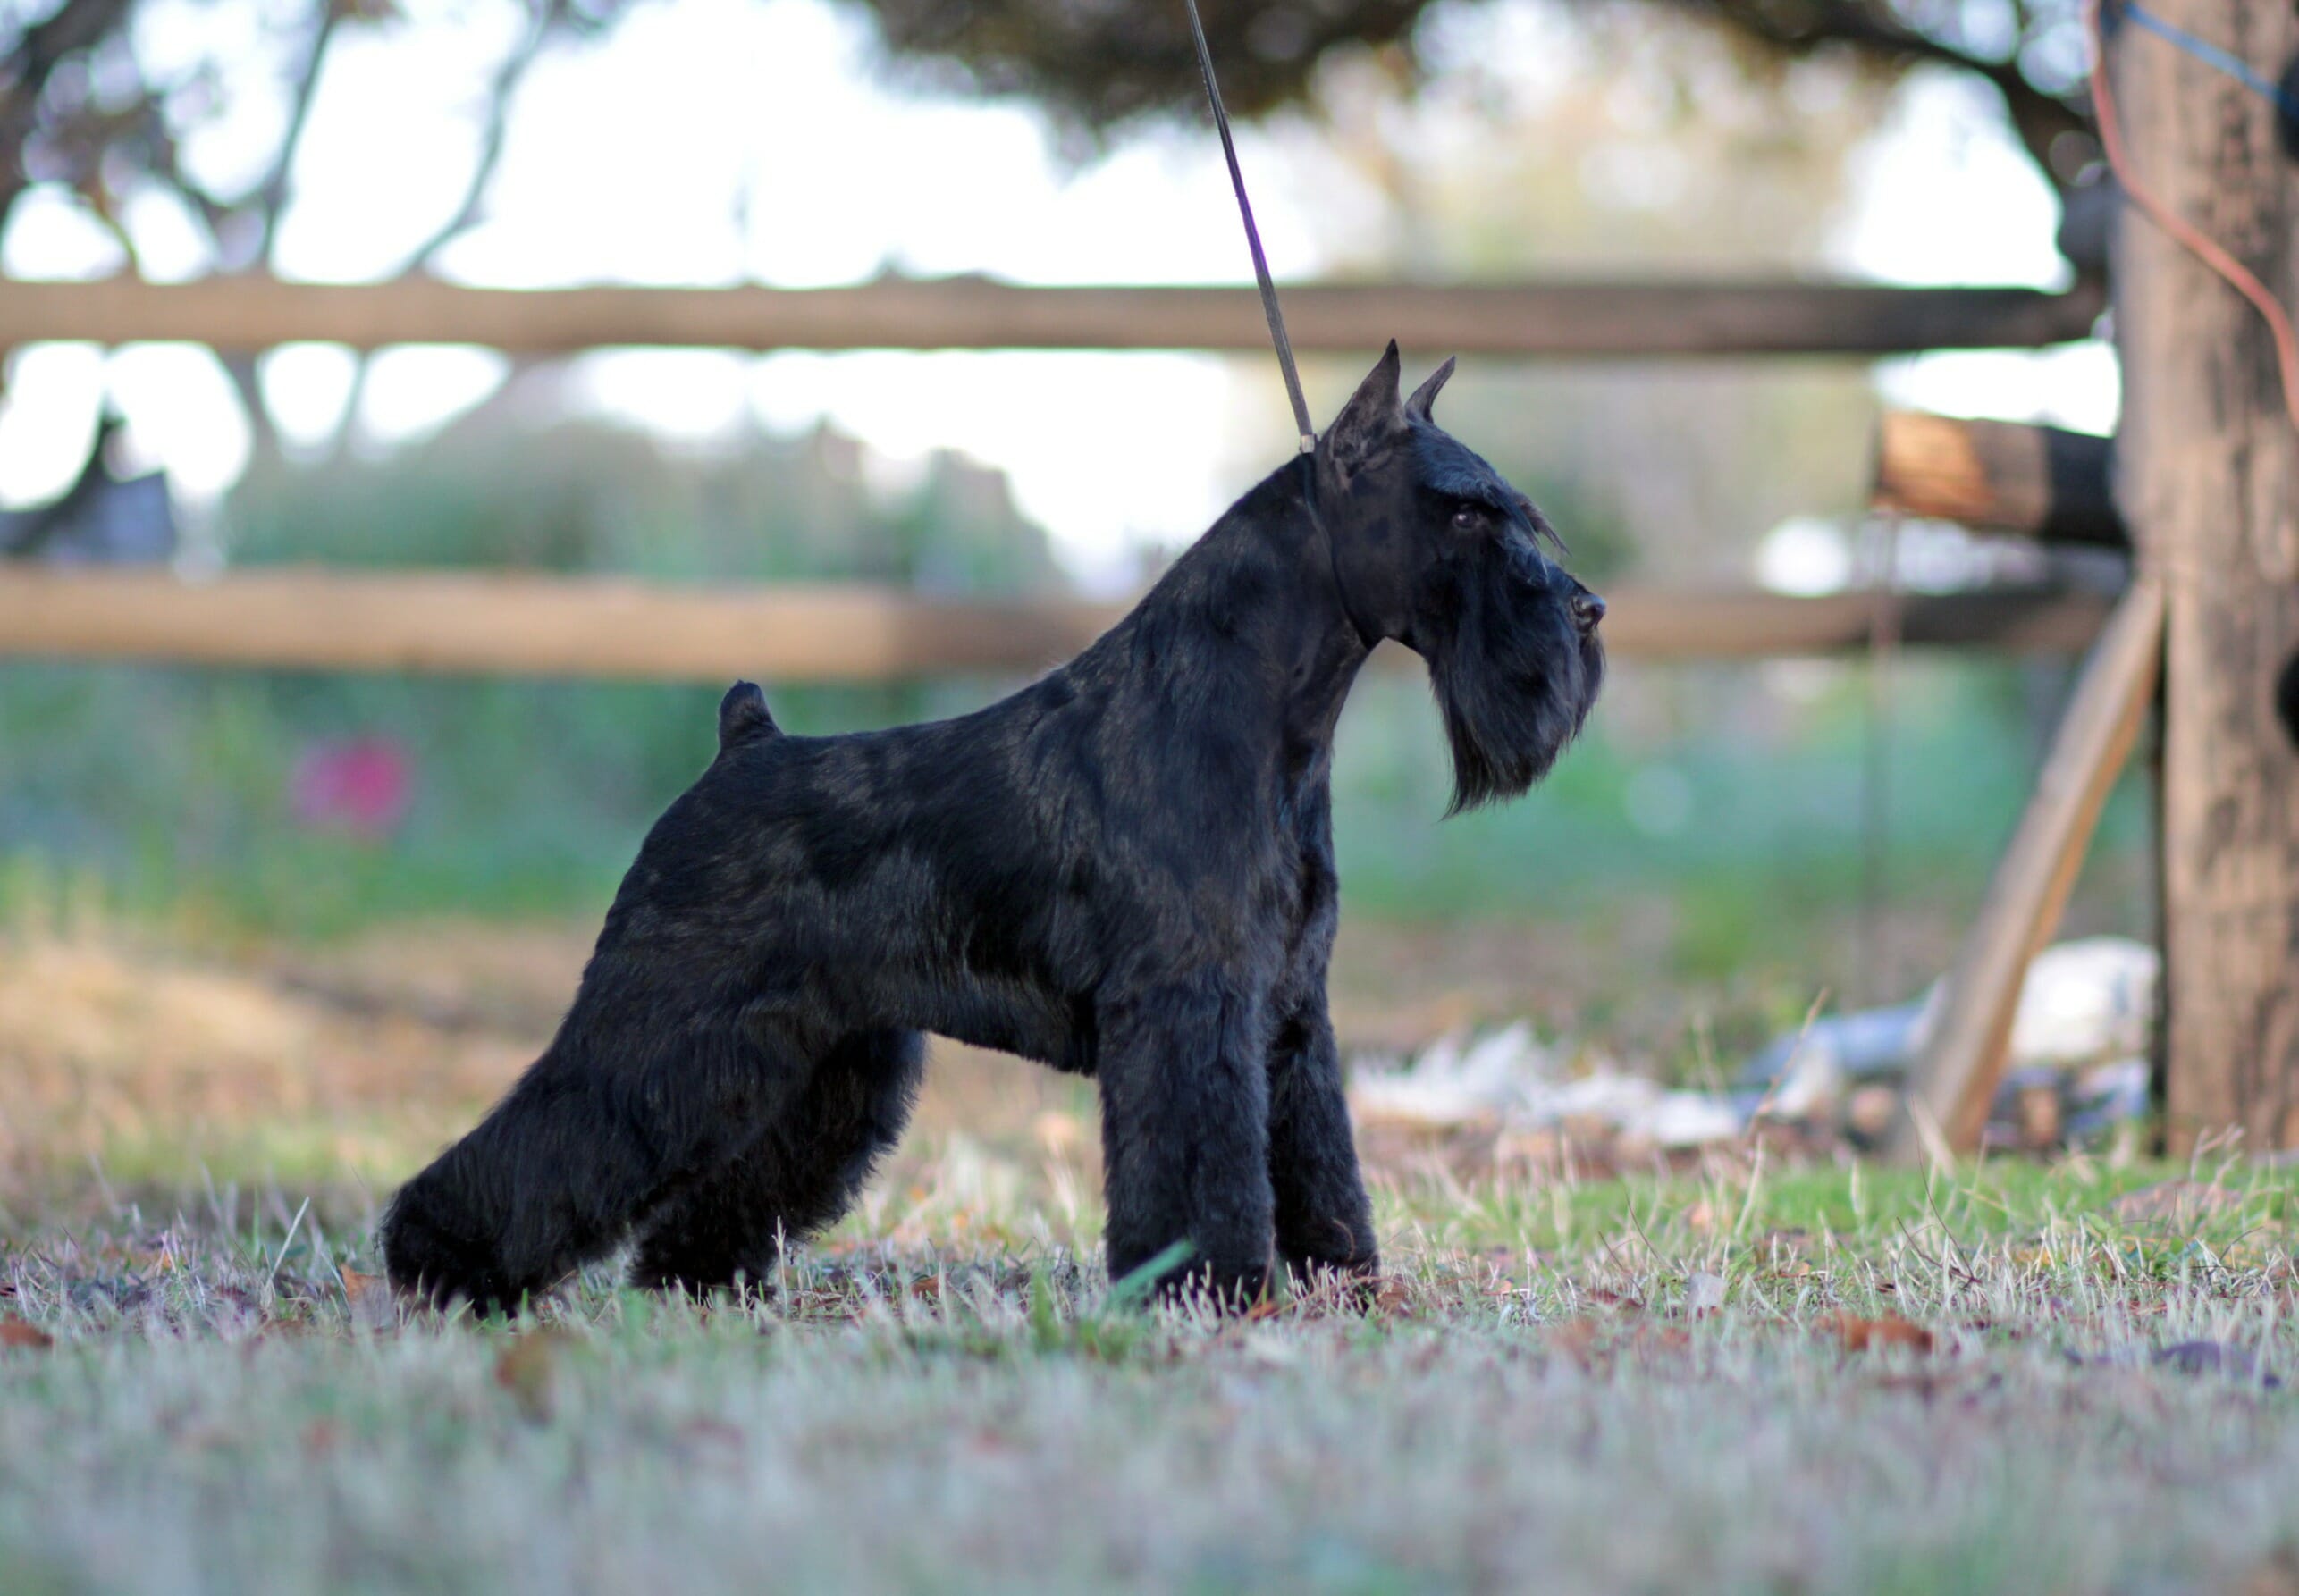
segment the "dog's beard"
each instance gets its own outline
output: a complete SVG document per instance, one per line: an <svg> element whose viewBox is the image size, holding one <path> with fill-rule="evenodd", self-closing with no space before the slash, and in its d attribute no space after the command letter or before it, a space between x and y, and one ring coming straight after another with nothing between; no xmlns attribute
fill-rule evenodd
<svg viewBox="0 0 2299 1596"><path fill-rule="evenodd" d="M1471 585L1452 612L1452 624L1427 653L1433 687L1445 727L1453 763L1454 794L1448 815L1522 794L1544 776L1582 727L1598 693L1604 671L1604 650L1594 635L1582 636L1562 601L1506 570Z"/></svg>

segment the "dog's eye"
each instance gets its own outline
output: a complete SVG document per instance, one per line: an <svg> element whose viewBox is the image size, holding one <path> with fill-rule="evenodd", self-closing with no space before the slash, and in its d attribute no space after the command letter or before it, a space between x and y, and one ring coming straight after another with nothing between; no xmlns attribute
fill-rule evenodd
<svg viewBox="0 0 2299 1596"><path fill-rule="evenodd" d="M1452 518L1452 525L1455 530L1464 533L1475 533L1481 530L1486 523L1486 513L1481 507L1463 502L1454 509Z"/></svg>

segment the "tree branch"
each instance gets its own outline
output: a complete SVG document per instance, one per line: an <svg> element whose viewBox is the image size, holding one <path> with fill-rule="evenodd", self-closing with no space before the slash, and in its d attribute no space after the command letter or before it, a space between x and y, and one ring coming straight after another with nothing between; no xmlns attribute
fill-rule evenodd
<svg viewBox="0 0 2299 1596"><path fill-rule="evenodd" d="M489 85L487 108L474 167L458 206L446 221L417 246L401 267L402 275L427 270L440 251L476 222L485 193L499 163L507 134L509 105L519 85L539 55L552 29L567 17L567 0L544 0L535 8L529 30L499 66ZM370 357L360 357L345 402L328 447L330 456L341 456L353 430L369 374Z"/></svg>
<svg viewBox="0 0 2299 1596"><path fill-rule="evenodd" d="M545 0L535 9L527 34L500 65L490 84L487 113L473 171L456 210L408 257L402 273L426 269L441 248L475 223L487 188L499 164L506 136L509 102L554 28L567 14L566 0Z"/></svg>
<svg viewBox="0 0 2299 1596"><path fill-rule="evenodd" d="M337 27L346 13L330 0L322 0L322 15L294 89L289 122L274 164L254 196L262 223L252 265L269 265L281 218L288 197L293 163L302 140L326 54Z"/></svg>
<svg viewBox="0 0 2299 1596"><path fill-rule="evenodd" d="M0 61L0 228L4 228L16 201L31 184L25 163L26 147L38 130L40 101L56 68L71 56L94 48L120 30L135 0L66 0L54 14L25 30Z"/></svg>
<svg viewBox="0 0 2299 1596"><path fill-rule="evenodd" d="M1813 0L1791 6L1777 6L1756 0L1649 0L1655 4L1697 14L1783 52L1800 55L1830 46L1842 46L1884 65L1940 64L1979 78L1993 87L2003 100L2014 131L2050 181L2059 183L2049 159L2051 144L2065 133L2090 133L2092 122L2076 105L2037 86L2022 72L2015 57L1990 57L1971 53L1903 22L1889 5L1872 0ZM2021 38L2025 39L2030 14L2024 5L2019 11Z"/></svg>

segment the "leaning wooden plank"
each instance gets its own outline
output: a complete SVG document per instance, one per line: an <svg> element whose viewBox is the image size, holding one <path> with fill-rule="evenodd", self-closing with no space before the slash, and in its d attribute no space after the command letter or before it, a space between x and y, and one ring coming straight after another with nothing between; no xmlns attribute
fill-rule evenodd
<svg viewBox="0 0 2299 1596"><path fill-rule="evenodd" d="M2017 1009L2030 963L2054 930L2109 794L2126 760L2152 701L2161 663L2166 605L2160 585L2143 578L2119 602L2084 671L2036 787L1949 977L1910 1079L1907 1112L1895 1129L1889 1152L1914 1161L1937 1130L1934 1153L1976 1148L2004 1063Z"/></svg>
<svg viewBox="0 0 2299 1596"><path fill-rule="evenodd" d="M1122 606L1059 600L940 600L859 584L697 588L585 576L263 567L190 582L155 570L0 568L0 656L105 659L246 667L727 682L738 675L783 682L888 681L954 673L1035 672L1082 649L1122 613ZM1613 656L1654 660L1822 655L1865 646L1874 614L1865 594L1802 598L1760 592L1629 591L1612 592L1604 633ZM1972 644L2020 651L2076 651L2096 635L2107 605L2090 595L2011 592L1903 598L1899 623L1907 643Z"/></svg>
<svg viewBox="0 0 2299 1596"><path fill-rule="evenodd" d="M1255 291L1244 287L1031 287L981 279L901 280L812 290L630 288L484 290L417 277L364 285L310 284L247 275L160 285L124 277L88 281L0 281L0 349L42 340L189 341L246 353L303 340L369 349L405 343L467 343L515 353L559 354L611 345L779 349L1189 349L1266 352L1267 329ZM1392 338L1423 355L1680 356L1736 354L1877 355L1944 348L2038 347L2084 338L2103 307L2103 293L2089 286L2061 293L2019 288L1912 288L1843 282L1608 281L1493 285L1294 284L1283 290L1293 343L1302 351L1369 354Z"/></svg>
<svg viewBox="0 0 2299 1596"><path fill-rule="evenodd" d="M2113 501L2110 480L2113 442L2106 438L2042 426L1955 418L1912 411L1887 410L1880 419L1872 500L1876 508L1958 522L1974 529L2021 533L2045 541L2128 549L2129 537Z"/></svg>

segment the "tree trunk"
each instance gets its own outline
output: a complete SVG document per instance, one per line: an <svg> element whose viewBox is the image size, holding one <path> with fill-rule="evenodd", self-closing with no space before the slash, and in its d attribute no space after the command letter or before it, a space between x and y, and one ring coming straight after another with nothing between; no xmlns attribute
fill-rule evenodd
<svg viewBox="0 0 2299 1596"><path fill-rule="evenodd" d="M2126 393L2116 458L2123 517L2168 592L2162 811L2168 1140L2175 1154L2229 1129L2253 1152L2299 1142L2299 756L2274 715L2276 678L2299 645L2299 435L2285 412L2267 328L2245 300L2134 207L2126 206L2118 233L2114 301ZM2286 306L2299 304L2299 167L2278 147L2272 107L2263 97L2156 36L2127 24L2110 42L2114 86L2137 180L2257 273ZM2150 0L2162 19L2277 75L2299 48L2299 15L2289 4L2227 4L2224 0Z"/></svg>

